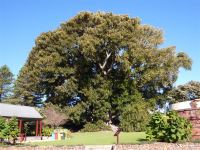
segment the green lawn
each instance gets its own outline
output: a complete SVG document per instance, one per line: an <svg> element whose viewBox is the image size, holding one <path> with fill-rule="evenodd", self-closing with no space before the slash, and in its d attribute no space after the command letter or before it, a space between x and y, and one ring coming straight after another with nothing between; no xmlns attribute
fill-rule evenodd
<svg viewBox="0 0 200 150"><path fill-rule="evenodd" d="M52 141L40 142L36 142L30 143L30 145L35 146L55 146L74 145L104 145L115 144L116 142L116 137L113 136L113 132L88 132L84 133L73 133L72 136L73 136L71 139L65 140ZM145 133L143 132L124 132L120 133L120 139L119 137L120 144L134 144L142 142L140 141L144 139L145 139Z"/></svg>

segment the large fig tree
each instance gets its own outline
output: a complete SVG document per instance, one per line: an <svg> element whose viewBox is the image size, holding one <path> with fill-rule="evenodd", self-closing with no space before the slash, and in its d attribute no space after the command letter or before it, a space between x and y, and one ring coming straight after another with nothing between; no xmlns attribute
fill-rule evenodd
<svg viewBox="0 0 200 150"><path fill-rule="evenodd" d="M130 104L135 100L131 98L138 92L142 94L142 101L159 101L172 87L177 78L179 68L191 69L191 59L184 53L176 53L176 49L174 46L161 48L164 41L163 34L161 30L148 25L142 25L139 18L132 18L126 15L115 15L111 13L94 13L82 12L73 18L62 24L56 30L43 33L36 39L35 44L24 66L20 72L16 84L16 95L22 98L25 105L32 105L36 104L42 100L56 104L65 105L78 106L81 112L76 112L80 117L83 122L95 122L99 120L113 120L119 117L123 109L128 104Z"/></svg>

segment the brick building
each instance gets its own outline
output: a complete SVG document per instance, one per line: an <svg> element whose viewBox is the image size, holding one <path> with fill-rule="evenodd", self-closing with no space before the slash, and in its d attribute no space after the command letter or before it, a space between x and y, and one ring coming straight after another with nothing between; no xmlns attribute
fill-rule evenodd
<svg viewBox="0 0 200 150"><path fill-rule="evenodd" d="M196 140L198 139L199 141L200 137L200 99L196 99L194 100L181 102L173 104L172 103L171 109L174 110L178 111L179 114L184 117L188 119L189 119L192 124L193 127L192 132L192 139Z"/></svg>

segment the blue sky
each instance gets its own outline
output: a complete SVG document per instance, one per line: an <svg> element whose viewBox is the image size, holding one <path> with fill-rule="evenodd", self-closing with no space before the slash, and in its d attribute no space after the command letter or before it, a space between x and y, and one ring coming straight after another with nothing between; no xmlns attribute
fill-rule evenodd
<svg viewBox="0 0 200 150"><path fill-rule="evenodd" d="M145 0L92 0L76 0L72 1L66 0L0 0L0 66L7 64L15 75L17 75L20 69L24 64L32 47L34 46L34 41L40 33L55 29L63 22L83 11L89 11L94 12L98 11L111 12L118 14L126 14L132 17L137 17L141 18L143 24L149 24L164 30L165 44L162 46L168 46L175 45L177 48L177 52L182 51L188 54L192 58L193 62L192 71L185 71L181 69L176 85L183 84L191 80L200 81L200 22L200 1L198 0Z"/></svg>

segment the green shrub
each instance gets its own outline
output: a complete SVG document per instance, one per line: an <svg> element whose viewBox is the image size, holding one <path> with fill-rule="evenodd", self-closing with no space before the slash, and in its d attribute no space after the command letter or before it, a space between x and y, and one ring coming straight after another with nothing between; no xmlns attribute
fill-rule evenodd
<svg viewBox="0 0 200 150"><path fill-rule="evenodd" d="M80 131L85 132L94 132L99 131L99 128L96 124L88 123L86 124L85 124L83 129Z"/></svg>
<svg viewBox="0 0 200 150"><path fill-rule="evenodd" d="M30 123L31 122L25 122L24 125L24 132L26 135L30 135L31 134Z"/></svg>
<svg viewBox="0 0 200 150"><path fill-rule="evenodd" d="M147 108L146 103L142 102L138 102L140 103L133 103L125 107L123 112L122 113L120 121L120 128L123 129L121 130L126 132L141 131L145 131L146 127L147 124L149 120L149 116L150 116L147 110Z"/></svg>
<svg viewBox="0 0 200 150"><path fill-rule="evenodd" d="M5 128L5 119L4 118L0 116L0 131Z"/></svg>
<svg viewBox="0 0 200 150"><path fill-rule="evenodd" d="M18 121L16 117L12 117L9 121L7 127L8 125L9 131L9 140L10 138L13 142L14 144L15 142L15 141L19 135Z"/></svg>
<svg viewBox="0 0 200 150"><path fill-rule="evenodd" d="M47 126L43 128L42 131L42 135L45 136L49 136L47 137L51 136L51 135L53 131L53 129L48 127L49 126Z"/></svg>
<svg viewBox="0 0 200 150"><path fill-rule="evenodd" d="M0 116L0 143L4 138L3 129L4 129L6 125L5 120L4 118Z"/></svg>
<svg viewBox="0 0 200 150"><path fill-rule="evenodd" d="M150 120L148 125L147 126L146 135L147 133L147 139L150 140L156 139L157 140L165 142L176 142L185 140L189 140L191 136L192 125L191 124L188 120L184 118L179 116L177 112L173 111L171 111L166 114L166 115L160 113L156 113L152 115L151 120Z"/></svg>
<svg viewBox="0 0 200 150"><path fill-rule="evenodd" d="M17 119L15 118L17 117L13 117L7 121L4 118L0 117L0 141L4 141L2 140L7 139L10 141L12 141L13 144L15 144L15 140L16 140L19 134L18 123Z"/></svg>
<svg viewBox="0 0 200 150"><path fill-rule="evenodd" d="M84 128L80 131L85 132L89 132L104 131L110 131L111 130L110 126L105 124L102 120L101 120L97 121L98 122L91 124L93 123L88 123L84 125Z"/></svg>
<svg viewBox="0 0 200 150"><path fill-rule="evenodd" d="M105 124L106 123L101 120L99 120L99 122L98 120L96 124L100 131L111 131L111 127L109 125Z"/></svg>

